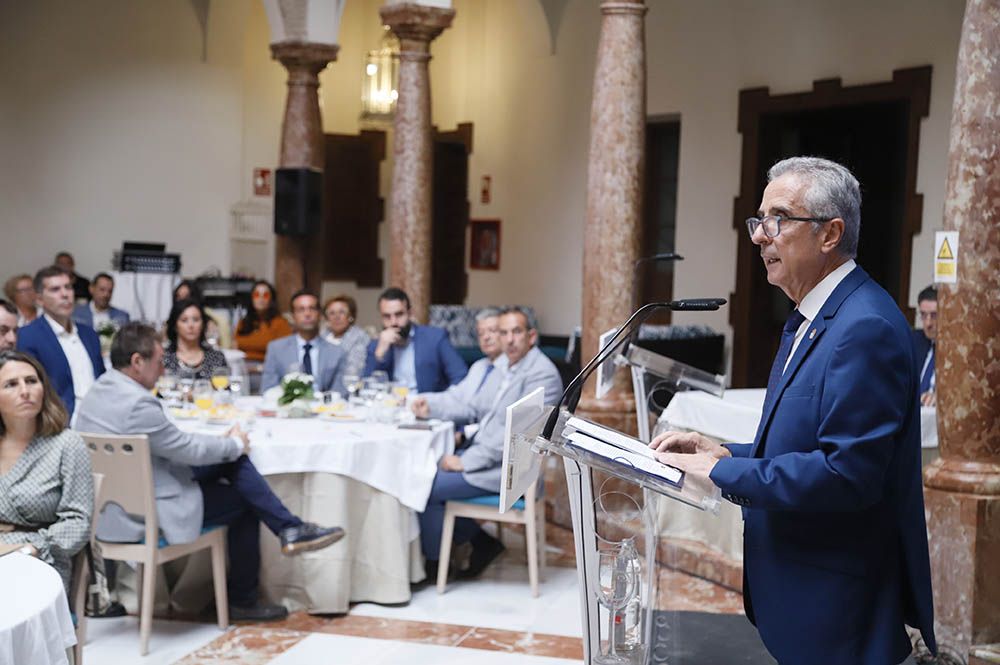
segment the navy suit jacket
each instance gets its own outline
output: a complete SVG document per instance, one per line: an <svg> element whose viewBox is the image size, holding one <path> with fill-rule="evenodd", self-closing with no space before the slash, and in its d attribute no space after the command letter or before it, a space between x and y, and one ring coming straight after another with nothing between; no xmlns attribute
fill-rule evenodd
<svg viewBox="0 0 1000 665"><path fill-rule="evenodd" d="M68 361L57 338L50 325L44 316L40 316L32 322L18 331L17 349L35 357L43 366L54 388L66 407L68 413L72 416L75 406L75 397L73 380ZM99 337L91 327L76 323L77 332L92 362L95 380L104 373L105 367L101 354Z"/></svg>
<svg viewBox="0 0 1000 665"><path fill-rule="evenodd" d="M748 617L755 623L767 648L782 663L823 663L827 665L884 665L901 662L911 650L903 623L919 628L927 645L936 651L927 536L922 488L917 360L908 325L892 298L859 267L841 281L811 324L764 409L754 443L729 445L733 457L719 460L710 476L726 498L744 507L744 602Z"/></svg>
<svg viewBox="0 0 1000 665"><path fill-rule="evenodd" d="M93 328L93 314L90 307L90 303L77 304L74 309L72 317L75 322ZM130 322L130 317L128 313L123 310L111 307L109 309L109 317L116 326L120 327Z"/></svg>
<svg viewBox="0 0 1000 665"><path fill-rule="evenodd" d="M418 392L440 392L462 380L468 372L468 366L451 344L446 331L440 328L414 324L412 339L414 347L415 367ZM368 376L375 370L387 371L390 380L395 380L394 371L394 353L388 351L381 362L374 357L378 339L369 343L364 371L364 376Z"/></svg>

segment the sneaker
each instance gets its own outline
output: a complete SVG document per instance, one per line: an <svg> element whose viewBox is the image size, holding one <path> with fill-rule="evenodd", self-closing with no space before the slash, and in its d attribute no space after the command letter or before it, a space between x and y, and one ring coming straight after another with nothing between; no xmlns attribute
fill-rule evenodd
<svg viewBox="0 0 1000 665"><path fill-rule="evenodd" d="M298 554L302 552L316 550L330 546L343 538L345 531L340 527L324 528L310 522L305 522L300 525L283 529L279 535L282 553L289 556Z"/></svg>
<svg viewBox="0 0 1000 665"><path fill-rule="evenodd" d="M481 531L473 541L473 549L469 559L469 565L455 575L457 579L468 579L477 577L506 549L501 541Z"/></svg>
<svg viewBox="0 0 1000 665"><path fill-rule="evenodd" d="M284 606L280 605L264 603L258 602L250 606L229 605L229 616L231 621L254 621L259 622L272 621L276 621L284 619L288 616L288 611Z"/></svg>

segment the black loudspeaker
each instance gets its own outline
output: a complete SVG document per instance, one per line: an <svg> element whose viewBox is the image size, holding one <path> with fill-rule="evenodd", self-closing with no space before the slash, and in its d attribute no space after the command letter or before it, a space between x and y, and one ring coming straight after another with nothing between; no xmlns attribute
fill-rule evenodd
<svg viewBox="0 0 1000 665"><path fill-rule="evenodd" d="M320 227L322 211L322 171L310 168L277 168L275 178L274 231L276 235L299 236L306 236L316 233Z"/></svg>

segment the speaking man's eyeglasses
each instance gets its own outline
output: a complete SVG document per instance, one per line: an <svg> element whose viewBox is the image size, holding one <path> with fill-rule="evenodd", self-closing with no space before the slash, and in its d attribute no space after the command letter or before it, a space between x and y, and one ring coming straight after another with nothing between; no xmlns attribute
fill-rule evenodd
<svg viewBox="0 0 1000 665"><path fill-rule="evenodd" d="M752 217L746 219L746 222L749 234L752 238L757 229L762 226L766 236L770 238L776 237L780 234L781 228L781 223L786 221L805 222L823 223L831 221L833 218L801 217L784 216L778 215L776 216L766 216L762 218Z"/></svg>

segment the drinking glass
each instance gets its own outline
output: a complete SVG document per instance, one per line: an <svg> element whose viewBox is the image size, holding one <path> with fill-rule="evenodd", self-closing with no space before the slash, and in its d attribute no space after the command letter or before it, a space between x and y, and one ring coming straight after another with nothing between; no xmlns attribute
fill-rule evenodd
<svg viewBox="0 0 1000 665"><path fill-rule="evenodd" d="M211 378L211 383L214 388L219 391L225 391L230 385L229 367L218 367L213 370Z"/></svg>
<svg viewBox="0 0 1000 665"><path fill-rule="evenodd" d="M234 374L228 377L228 385L230 393L233 395L234 402L238 399L242 392L244 387L244 383L243 376L238 374Z"/></svg>
<svg viewBox="0 0 1000 665"><path fill-rule="evenodd" d="M630 541L622 541L610 547L604 547L598 550L598 574L592 585L596 597L599 603L608 609L608 642L607 653L594 657L593 661L602 665L626 665L631 661L616 652L615 637L615 620L619 610L625 607L638 591L639 582L638 575L638 567L633 561L636 555Z"/></svg>
<svg viewBox="0 0 1000 665"><path fill-rule="evenodd" d="M205 379L199 379L194 382L192 389L192 393L195 405L198 409L207 411L211 409L214 403L213 394L213 390L211 382Z"/></svg>
<svg viewBox="0 0 1000 665"><path fill-rule="evenodd" d="M356 397L362 386L362 382L360 378L357 374L348 374L343 377L344 386L351 398Z"/></svg>

